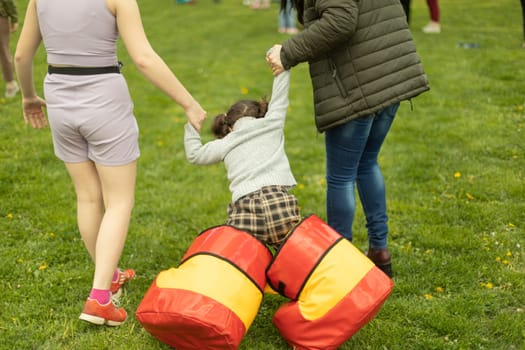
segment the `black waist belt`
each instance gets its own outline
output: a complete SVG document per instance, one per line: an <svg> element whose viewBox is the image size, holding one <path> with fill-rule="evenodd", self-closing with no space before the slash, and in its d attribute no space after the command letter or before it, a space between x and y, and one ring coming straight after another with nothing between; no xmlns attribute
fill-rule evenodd
<svg viewBox="0 0 525 350"><path fill-rule="evenodd" d="M51 74L80 75L92 75L101 74L116 73L120 73L121 64L117 66L95 67L66 67L48 66L48 73Z"/></svg>

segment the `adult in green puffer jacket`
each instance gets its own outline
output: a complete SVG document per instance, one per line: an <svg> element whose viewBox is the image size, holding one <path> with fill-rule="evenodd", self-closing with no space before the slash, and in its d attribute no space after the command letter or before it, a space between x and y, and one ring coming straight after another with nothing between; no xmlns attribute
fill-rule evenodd
<svg viewBox="0 0 525 350"><path fill-rule="evenodd" d="M352 241L352 226L355 209L355 190L356 184L366 217L369 240L368 256L388 275L392 276L391 259L387 242L388 231L384 180L376 158L393 121L400 102L414 97L428 90L428 82L406 21L406 17L399 0L293 0L299 22L304 25L304 30L281 45L275 45L267 52L267 60L275 75L302 62L308 62L314 95L315 121L318 131L325 132L327 185L327 218L330 225L348 239Z"/></svg>

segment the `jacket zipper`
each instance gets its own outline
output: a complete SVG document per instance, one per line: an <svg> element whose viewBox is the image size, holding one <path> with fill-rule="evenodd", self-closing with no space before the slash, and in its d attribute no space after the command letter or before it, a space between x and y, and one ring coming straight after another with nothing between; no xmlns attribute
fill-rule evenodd
<svg viewBox="0 0 525 350"><path fill-rule="evenodd" d="M346 98L347 96L348 98L348 94L338 74L336 65L335 64L330 58L329 60L332 71L332 77L334 80L339 90L341 95Z"/></svg>

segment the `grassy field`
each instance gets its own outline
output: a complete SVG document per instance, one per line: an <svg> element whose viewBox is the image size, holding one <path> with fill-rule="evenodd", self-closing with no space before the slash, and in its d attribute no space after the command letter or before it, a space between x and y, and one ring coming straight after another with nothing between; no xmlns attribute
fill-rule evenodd
<svg viewBox="0 0 525 350"><path fill-rule="evenodd" d="M525 109L525 50L520 48L523 40L519 2L512 0L441 0L442 34L424 35L420 29L429 20L425 1L413 1L411 28L433 90L402 106L380 157L388 189L391 238L396 288L376 318L340 348L344 350L383 349L525 349ZM183 146L183 111L141 77L122 47L120 53L141 130L141 150L135 208L121 267L135 267L139 277L127 287L123 303L131 317L127 323L118 329L92 326L77 319L91 285L93 267L79 237L75 219L75 199L73 189L62 163L54 157L49 130L33 130L23 124L19 97L12 100L0 99L0 308L0 349L100 349L125 350L170 349L149 335L134 318L134 312L155 276L162 270L175 266L197 233L225 221L229 193L223 165L200 167L186 163ZM257 98L270 93L272 78L263 55L272 44L281 42L287 37L277 33L277 3L268 11L251 11L238 0L200 0L196 6L176 5L174 0L139 1L145 27L152 44L211 116L205 126L204 139L211 139L209 128L212 117L240 98ZM314 129L311 88L306 64L292 69L291 104L286 129L288 156L299 184L295 190L303 211L325 217L324 140ZM249 350L287 349L270 319L284 299L268 295L240 347ZM354 244L364 250L367 244L363 214L359 207L355 222ZM36 81L39 92L46 68L44 51L40 51L35 65ZM22 20L26 1L16 0ZM479 48L465 49L457 43L477 43Z"/></svg>

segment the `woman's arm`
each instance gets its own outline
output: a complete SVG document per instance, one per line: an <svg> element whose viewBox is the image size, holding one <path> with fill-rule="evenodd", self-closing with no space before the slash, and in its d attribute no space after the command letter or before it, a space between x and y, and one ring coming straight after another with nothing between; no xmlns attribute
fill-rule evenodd
<svg viewBox="0 0 525 350"><path fill-rule="evenodd" d="M308 61L325 54L349 40L354 33L357 25L357 19L359 14L358 1L354 0L318 0L315 5L319 18L312 23L298 34L285 41L282 45L282 52L279 52L279 58L275 57L274 61L279 61L284 69L289 69L299 63Z"/></svg>
<svg viewBox="0 0 525 350"><path fill-rule="evenodd" d="M138 5L135 0L107 0L108 8L115 14L120 35L129 54L135 64L142 74L158 88L182 107L185 111L190 123L199 131L206 117L206 112L187 90L163 60L154 50L151 46L145 33L142 22Z"/></svg>
<svg viewBox="0 0 525 350"><path fill-rule="evenodd" d="M37 50L42 39L37 19L35 0L29 0L23 27L18 41L14 57L15 67L22 93L23 114L26 124L30 124L35 128L41 128L48 125L42 108L45 107L45 101L36 95L33 77L33 61Z"/></svg>

